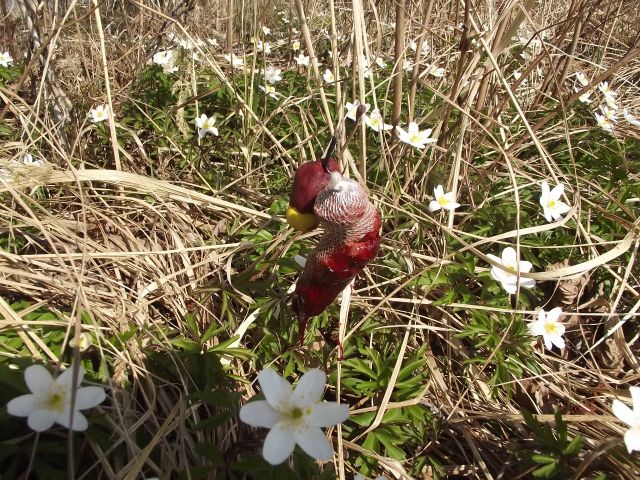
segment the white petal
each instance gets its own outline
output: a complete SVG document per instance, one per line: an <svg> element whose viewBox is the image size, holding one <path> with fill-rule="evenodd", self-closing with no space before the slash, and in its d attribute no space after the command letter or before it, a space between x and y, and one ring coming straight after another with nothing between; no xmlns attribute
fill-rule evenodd
<svg viewBox="0 0 640 480"><path fill-rule="evenodd" d="M542 193L541 198L548 198L549 194L550 191L549 186L547 181L543 181L541 185L541 189Z"/></svg>
<svg viewBox="0 0 640 480"><path fill-rule="evenodd" d="M407 132L401 127L399 125L395 127L399 138L402 140L402 137L406 137L407 136Z"/></svg>
<svg viewBox="0 0 640 480"><path fill-rule="evenodd" d="M549 336L549 339L552 344L559 348L564 348L565 346L565 342L563 338L562 338L559 333L558 335Z"/></svg>
<svg viewBox="0 0 640 480"><path fill-rule="evenodd" d="M34 393L42 392L48 390L52 381L52 377L46 368L41 365L36 364L27 368L24 373L25 381L30 391Z"/></svg>
<svg viewBox="0 0 640 480"><path fill-rule="evenodd" d="M27 422L30 428L35 431L40 432L47 430L52 427L55 422L55 415L53 412L46 410L36 410L29 415Z"/></svg>
<svg viewBox="0 0 640 480"><path fill-rule="evenodd" d="M523 273L527 273L530 272L533 266L531 262L527 261L520 261L519 264L519 271Z"/></svg>
<svg viewBox="0 0 640 480"><path fill-rule="evenodd" d="M82 387L77 390L75 401L75 409L80 410L92 408L102 403L106 398L106 394L104 388L96 386L91 386L87 387Z"/></svg>
<svg viewBox="0 0 640 480"><path fill-rule="evenodd" d="M548 350L552 350L552 347L553 345L549 336L545 335L544 337L543 335L543 339L545 347Z"/></svg>
<svg viewBox="0 0 640 480"><path fill-rule="evenodd" d="M553 221L553 217L551 211L548 207L545 206L543 212L543 214L545 218L548 222L552 222Z"/></svg>
<svg viewBox="0 0 640 480"><path fill-rule="evenodd" d="M333 449L330 443L320 428L308 426L305 426L296 430L296 441L306 453L317 460L323 461L327 461L331 459L333 455Z"/></svg>
<svg viewBox="0 0 640 480"><path fill-rule="evenodd" d="M22 417L26 417L30 415L35 409L38 403L38 397L33 394L25 394L17 397L8 402L7 407L7 411L10 415Z"/></svg>
<svg viewBox="0 0 640 480"><path fill-rule="evenodd" d="M624 438L625 444L627 448L629 453L631 453L634 451L640 451L640 427L637 426L630 429L625 433Z"/></svg>
<svg viewBox="0 0 640 480"><path fill-rule="evenodd" d="M517 257L515 249L511 247L507 247L503 250L502 255L502 263L506 265L515 265L516 263L516 257Z"/></svg>
<svg viewBox="0 0 640 480"><path fill-rule="evenodd" d="M504 281L501 283L506 292L510 294L515 294L517 290L516 284L514 283L504 282Z"/></svg>
<svg viewBox="0 0 640 480"><path fill-rule="evenodd" d="M310 425L316 427L326 427L335 425L346 421L349 416L349 407L345 404L339 404L335 402L322 402L311 406L311 412L305 416L305 422Z"/></svg>
<svg viewBox="0 0 640 480"><path fill-rule="evenodd" d="M440 210L441 208L441 206L439 202L435 200L433 200L429 203L429 207L428 208L430 212L434 212Z"/></svg>
<svg viewBox="0 0 640 480"><path fill-rule="evenodd" d="M447 203L455 203L456 198L453 192L446 192L448 193L444 194L444 197Z"/></svg>
<svg viewBox="0 0 640 480"><path fill-rule="evenodd" d="M408 127L408 133L410 133L410 134L419 132L419 127L417 123L415 122L410 122L409 126Z"/></svg>
<svg viewBox="0 0 640 480"><path fill-rule="evenodd" d="M629 407L619 400L614 399L612 405L612 411L615 416L620 420L626 424L630 426L637 425L636 417L633 412Z"/></svg>
<svg viewBox="0 0 640 480"><path fill-rule="evenodd" d="M326 380L326 375L323 371L314 368L306 372L299 381L292 396L292 404L303 408L319 402L321 399L325 388Z"/></svg>
<svg viewBox="0 0 640 480"><path fill-rule="evenodd" d="M267 462L273 465L280 464L290 456L294 449L296 440L293 429L286 424L282 422L274 426L267 435L263 449L263 456Z"/></svg>
<svg viewBox="0 0 640 480"><path fill-rule="evenodd" d="M293 392L290 384L272 369L267 368L258 373L258 380L266 399L271 406L277 409L282 403L288 403L289 400Z"/></svg>
<svg viewBox="0 0 640 480"><path fill-rule="evenodd" d="M544 324L541 322L534 322L528 325L529 331L532 336L538 336L543 335L545 331L544 328Z"/></svg>
<svg viewBox="0 0 640 480"><path fill-rule="evenodd" d="M444 189L442 185L439 185L434 188L434 196L436 199L437 200L442 196L444 195Z"/></svg>
<svg viewBox="0 0 640 480"><path fill-rule="evenodd" d="M495 255L491 254L487 254L487 256L495 262L499 264L503 263L502 262L501 258L500 258Z"/></svg>
<svg viewBox="0 0 640 480"><path fill-rule="evenodd" d="M536 284L535 280L531 278L527 278L521 277L520 280L520 286L524 288L534 288Z"/></svg>
<svg viewBox="0 0 640 480"><path fill-rule="evenodd" d="M259 400L250 402L242 406L239 413L240 420L248 424L256 427L271 428L275 426L279 422L281 417L280 414L273 409L266 400Z"/></svg>
<svg viewBox="0 0 640 480"><path fill-rule="evenodd" d="M71 366L59 375L55 381L57 385L62 385L69 390L70 390L81 384L84 376L84 369L81 365L78 370L78 374L77 383L73 384L73 373L74 368Z"/></svg>
<svg viewBox="0 0 640 480"><path fill-rule="evenodd" d="M550 198L557 201L563 193L564 191L564 185L561 183L555 187L551 190L550 194Z"/></svg>
<svg viewBox="0 0 640 480"><path fill-rule="evenodd" d="M56 422L65 427L71 429L75 431L85 431L88 427L88 422L86 418L83 414L76 410L74 410L72 415L70 415L70 410L65 408L63 412L57 415Z"/></svg>
<svg viewBox="0 0 640 480"><path fill-rule="evenodd" d="M571 208L568 204L559 201L556 205L556 211L561 215L565 214L571 210Z"/></svg>
<svg viewBox="0 0 640 480"><path fill-rule="evenodd" d="M557 321L560 317L562 313L562 308L560 307L555 307L546 314L546 317L548 321Z"/></svg>
<svg viewBox="0 0 640 480"><path fill-rule="evenodd" d="M630 392L633 404L634 411L635 410L636 410L640 411L640 387L637 387L634 386L630 387Z"/></svg>

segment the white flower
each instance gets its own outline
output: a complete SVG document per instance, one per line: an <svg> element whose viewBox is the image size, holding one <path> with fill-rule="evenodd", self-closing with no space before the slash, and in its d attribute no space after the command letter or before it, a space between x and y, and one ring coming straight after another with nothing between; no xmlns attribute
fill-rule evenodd
<svg viewBox="0 0 640 480"><path fill-rule="evenodd" d="M32 155L28 153L24 155L23 160L23 164L29 166L34 166L39 167L44 165L44 161L40 159L34 159Z"/></svg>
<svg viewBox="0 0 640 480"><path fill-rule="evenodd" d="M380 112L378 108L375 108L370 115L365 115L364 120L365 123L368 127L377 132L391 130L393 126L385 123Z"/></svg>
<svg viewBox="0 0 640 480"><path fill-rule="evenodd" d="M517 79L521 78L522 74L519 70L515 70L513 73L513 76L515 80L519 80Z"/></svg>
<svg viewBox="0 0 640 480"><path fill-rule="evenodd" d="M369 65L367 61L366 63L365 61L364 66L363 78L366 79L372 78L373 74L372 70Z"/></svg>
<svg viewBox="0 0 640 480"><path fill-rule="evenodd" d="M217 47L218 45L218 40L214 38L207 38L207 44L208 42L210 46Z"/></svg>
<svg viewBox="0 0 640 480"><path fill-rule="evenodd" d="M617 92L613 91L609 86L608 82L601 82L598 86L598 87L605 97L612 96L616 96Z"/></svg>
<svg viewBox="0 0 640 480"><path fill-rule="evenodd" d="M292 48L294 51L298 51L300 48L301 44L299 40L294 40L292 43Z"/></svg>
<svg viewBox="0 0 640 480"><path fill-rule="evenodd" d="M0 53L0 66L4 67L8 67L9 66L13 63L13 59L8 51L7 51Z"/></svg>
<svg viewBox="0 0 640 480"><path fill-rule="evenodd" d="M616 100L613 96L605 96L605 101L610 110L612 110L615 114L619 108L619 106Z"/></svg>
<svg viewBox="0 0 640 480"><path fill-rule="evenodd" d="M613 124L607 117L596 112L594 112L594 115L596 119L598 126L604 130L611 133L613 132Z"/></svg>
<svg viewBox="0 0 640 480"><path fill-rule="evenodd" d="M436 65L431 65L428 70L428 73L432 76L438 78L444 77L446 73L446 71L444 68L435 66Z"/></svg>
<svg viewBox="0 0 640 480"><path fill-rule="evenodd" d="M406 59L404 59L403 62L403 70L406 71L413 69L413 65L411 61Z"/></svg>
<svg viewBox="0 0 640 480"><path fill-rule="evenodd" d="M98 123L104 121L108 119L110 115L109 109L107 105L100 105L90 111L89 114L93 123Z"/></svg>
<svg viewBox="0 0 640 480"><path fill-rule="evenodd" d="M576 78L578 81L583 87L588 85L589 83L589 81L585 74L579 71L575 73Z"/></svg>
<svg viewBox="0 0 640 480"><path fill-rule="evenodd" d="M507 293L512 294L516 293L518 278L521 287L529 288L533 288L536 283L534 279L521 277L515 272L526 273L530 272L532 268L532 264L527 261L517 261L515 248L507 247L502 251L502 259L489 253L487 256L497 263L503 266L502 268L494 266L491 269L491 277L500 282Z"/></svg>
<svg viewBox="0 0 640 480"><path fill-rule="evenodd" d="M541 309L538 311L538 320L528 325L529 331L532 336L543 336L544 345L547 350L551 350L553 345L559 348L564 348L565 342L562 336L565 332L565 326L559 322L559 318L562 313L562 309L558 307L551 309L548 313Z"/></svg>
<svg viewBox="0 0 640 480"><path fill-rule="evenodd" d="M266 82L272 83L272 84L282 80L281 73L281 69L269 66L264 70L264 78Z"/></svg>
<svg viewBox="0 0 640 480"><path fill-rule="evenodd" d="M606 117L609 121L613 122L617 122L617 113L615 109L607 107L601 105L600 108L604 117Z"/></svg>
<svg viewBox="0 0 640 480"><path fill-rule="evenodd" d="M419 131L419 127L416 122L411 122L408 127L407 132L399 126L395 127L398 133L399 140L412 146L419 149L423 149L427 144L436 142L435 138L430 137L432 129L427 129L423 131Z"/></svg>
<svg viewBox="0 0 640 480"><path fill-rule="evenodd" d="M562 215L570 211L571 207L562 201L560 199L564 190L564 185L561 183L555 186L551 191L547 182L543 181L541 186L542 192L539 202L543 209L543 213L546 220L551 223L552 219L556 221L562 218Z"/></svg>
<svg viewBox="0 0 640 480"><path fill-rule="evenodd" d="M579 100L583 103L588 104L592 103L593 99L591 99L591 96L592 92L590 91L586 91L586 92L582 94L579 96ZM576 92L580 90L578 89L576 89Z"/></svg>
<svg viewBox="0 0 640 480"><path fill-rule="evenodd" d="M335 78L331 70L327 69L326 69L323 75L323 80L327 83L331 83L335 82Z"/></svg>
<svg viewBox="0 0 640 480"><path fill-rule="evenodd" d="M152 59L153 63L160 65L165 73L172 73L177 71L178 67L174 65L175 61L174 54L173 50L169 50L165 51L160 51L155 54Z"/></svg>
<svg viewBox="0 0 640 480"><path fill-rule="evenodd" d="M376 65L377 65L381 68L386 68L387 65L386 64L383 58L378 56L375 60Z"/></svg>
<svg viewBox="0 0 640 480"><path fill-rule="evenodd" d="M260 39L257 43L256 47L256 51L259 52L263 52L263 50L265 54L270 54L271 52L271 46L269 42L265 42L263 43Z"/></svg>
<svg viewBox="0 0 640 480"><path fill-rule="evenodd" d="M421 55L425 55L429 53L430 49L430 48L427 42L426 41L422 43L421 50ZM417 42L412 40L409 44L409 48L414 52L416 52L417 48Z"/></svg>
<svg viewBox="0 0 640 480"><path fill-rule="evenodd" d="M76 431L82 431L87 429L88 425L87 418L79 411L97 406L105 400L106 394L102 387L79 387L84 375L84 368L80 367L78 373L77 384L73 384L73 368L69 368L54 380L46 368L40 365L33 365L24 370L25 381L31 393L14 398L7 405L8 414L21 417L27 417L27 423L32 430L41 432L51 428L56 423ZM72 411L71 404L74 389L75 391L75 402Z"/></svg>
<svg viewBox="0 0 640 480"><path fill-rule="evenodd" d="M640 450L640 387L631 386L630 391L632 400L633 410L619 400L615 399L612 405L612 411L616 417L630 427L628 431L624 435L624 441L629 453Z"/></svg>
<svg viewBox="0 0 640 480"><path fill-rule="evenodd" d="M244 66L244 62L242 58L236 55L229 54L225 54L224 56L225 60L231 63L232 67L235 68L241 68Z"/></svg>
<svg viewBox="0 0 640 480"><path fill-rule="evenodd" d="M327 461L332 457L333 451L332 446L320 428L332 426L345 421L349 415L348 405L321 401L326 379L325 373L317 369L310 369L302 376L294 391L288 382L271 369L265 369L258 374L258 380L266 400L251 401L240 408L239 418L249 425L271 429L266 437L262 453L266 461L273 465L280 464L290 456L296 443L310 456L321 461Z"/></svg>
<svg viewBox="0 0 640 480"><path fill-rule="evenodd" d="M623 115L626 121L635 126L639 126L640 128L640 120L639 120L630 113L629 113L627 109L623 109Z"/></svg>
<svg viewBox="0 0 640 480"><path fill-rule="evenodd" d="M434 212L443 209L450 211L454 210L460 206L460 204L456 203L456 199L453 192L449 192L445 193L442 185L439 185L434 188L434 196L435 200L432 200L429 205L429 211Z"/></svg>
<svg viewBox="0 0 640 480"><path fill-rule="evenodd" d="M78 348L80 352L86 351L93 343L93 338L91 334L87 332L82 332L79 337L74 337L69 343L70 346L74 348Z"/></svg>
<svg viewBox="0 0 640 480"><path fill-rule="evenodd" d="M355 121L357 117L357 113L358 109L362 102L356 99L353 103L349 102L346 103L345 108L347 112L346 117L354 121ZM364 106L365 112L369 111L370 105L365 103Z"/></svg>
<svg viewBox="0 0 640 480"><path fill-rule="evenodd" d="M198 129L198 134L199 138L203 138L207 133L211 133L213 135L218 136L218 128L214 127L215 121L215 116L209 117L205 114L203 114L198 118L196 118L195 122Z"/></svg>
<svg viewBox="0 0 640 480"><path fill-rule="evenodd" d="M310 58L309 56L305 56L301 51L299 55L299 56L295 58L297 65L309 66L309 62Z"/></svg>
<svg viewBox="0 0 640 480"><path fill-rule="evenodd" d="M270 34L271 33L271 29L265 26L262 26L262 30L264 35L266 36Z"/></svg>
<svg viewBox="0 0 640 480"><path fill-rule="evenodd" d="M278 98L280 94L278 93L273 85L264 85L266 86L259 85L260 90L271 97L271 98L276 99Z"/></svg>
<svg viewBox="0 0 640 480"><path fill-rule="evenodd" d="M193 39L195 40L187 39L177 39L176 41L178 45L182 48L186 50L192 50L205 45L205 42L199 39Z"/></svg>

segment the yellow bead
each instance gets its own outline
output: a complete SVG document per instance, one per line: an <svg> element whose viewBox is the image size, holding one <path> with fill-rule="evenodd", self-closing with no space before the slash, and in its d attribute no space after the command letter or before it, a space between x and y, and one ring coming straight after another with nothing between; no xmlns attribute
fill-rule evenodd
<svg viewBox="0 0 640 480"><path fill-rule="evenodd" d="M317 217L312 213L301 213L296 209L289 204L286 211L286 219L288 224L294 229L302 232L306 232L311 230L315 228L319 225L319 221Z"/></svg>

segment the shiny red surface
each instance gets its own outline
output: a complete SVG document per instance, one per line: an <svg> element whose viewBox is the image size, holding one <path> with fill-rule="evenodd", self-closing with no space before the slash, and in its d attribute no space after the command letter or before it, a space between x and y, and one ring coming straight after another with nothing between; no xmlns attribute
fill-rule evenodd
<svg viewBox="0 0 640 480"><path fill-rule="evenodd" d="M326 187L329 181L330 177L328 173L324 171L320 160L308 162L301 165L296 172L294 179L290 196L290 205L296 209L299 213L313 213L315 200L319 192ZM327 162L329 171L339 171L339 166L335 160L331 159Z"/></svg>

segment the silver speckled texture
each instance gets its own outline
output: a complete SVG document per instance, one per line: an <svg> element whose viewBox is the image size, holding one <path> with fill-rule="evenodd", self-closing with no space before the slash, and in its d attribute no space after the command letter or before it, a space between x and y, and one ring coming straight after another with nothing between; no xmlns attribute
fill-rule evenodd
<svg viewBox="0 0 640 480"><path fill-rule="evenodd" d="M318 194L314 208L315 213L318 217L324 229L324 234L319 243L315 253L320 258L330 253L338 245L351 241L357 240L370 231L376 214L376 210L362 186L353 180L347 179L337 172L333 172L328 186Z"/></svg>

